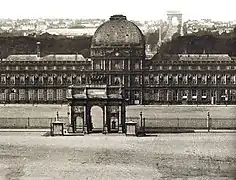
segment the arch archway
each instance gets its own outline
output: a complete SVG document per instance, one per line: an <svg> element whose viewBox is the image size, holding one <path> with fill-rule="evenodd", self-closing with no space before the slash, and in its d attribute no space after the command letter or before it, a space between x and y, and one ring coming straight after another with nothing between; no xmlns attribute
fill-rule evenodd
<svg viewBox="0 0 236 180"><path fill-rule="evenodd" d="M177 11L168 11L167 13L167 17L169 26L173 28L174 27L178 28L177 29L177 32L181 34L182 34L182 25L183 27L182 22L182 13Z"/></svg>
<svg viewBox="0 0 236 180"><path fill-rule="evenodd" d="M90 112L91 123L92 127L92 131L95 132L101 131L103 130L104 122L104 115L102 107L98 106L99 105L95 105L91 107Z"/></svg>
<svg viewBox="0 0 236 180"><path fill-rule="evenodd" d="M77 116L75 120L76 120L76 131L79 132L83 132L83 125L84 127L83 117Z"/></svg>

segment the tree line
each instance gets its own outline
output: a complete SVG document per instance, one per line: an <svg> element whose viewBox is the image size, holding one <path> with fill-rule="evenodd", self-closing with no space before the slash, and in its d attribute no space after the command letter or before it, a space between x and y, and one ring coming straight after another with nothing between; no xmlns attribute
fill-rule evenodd
<svg viewBox="0 0 236 180"><path fill-rule="evenodd" d="M71 38L46 34L37 37L33 36L0 36L0 58L5 58L10 55L15 54L36 54L36 43L41 41L40 49L42 57L43 56L51 54L81 54L85 57L90 57L90 49L92 37L82 36ZM220 36L219 33L214 33L202 31L189 35L180 36L178 33L173 35L172 40L167 42L163 43L159 50L159 53L164 54L194 53L221 53L228 54L232 56L236 56L236 27L233 32L227 33L222 33ZM157 33L146 35L146 44L156 44L158 41L158 31Z"/></svg>
<svg viewBox="0 0 236 180"><path fill-rule="evenodd" d="M81 37L69 38L61 36L52 36L44 35L42 36L37 37L31 36L8 36L2 37L0 35L0 58L5 58L10 55L15 54L36 54L37 50L37 42L41 42L40 47L40 51L42 56L48 55L51 54L77 54L75 53L81 54L85 57L89 57L90 51L91 41L92 37L80 36Z"/></svg>
<svg viewBox="0 0 236 180"><path fill-rule="evenodd" d="M220 34L217 32L203 31L199 31L195 33L188 35L181 36L177 33L173 35L172 40L165 43L160 47L159 52L163 54L171 54L188 53L199 54L205 52L203 53L228 54L231 56L236 56L236 27L232 32L228 33L224 32L225 33Z"/></svg>

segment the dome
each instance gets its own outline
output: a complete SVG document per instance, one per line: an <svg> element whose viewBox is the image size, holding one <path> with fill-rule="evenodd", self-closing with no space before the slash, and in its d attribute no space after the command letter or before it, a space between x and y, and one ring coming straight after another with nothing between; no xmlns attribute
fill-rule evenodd
<svg viewBox="0 0 236 180"><path fill-rule="evenodd" d="M135 24L131 22L126 19L126 16L120 15L115 15L110 17L110 20L102 24L96 31L92 39L92 47L94 46L98 46L102 45L106 46L119 45L144 45L144 37L141 31Z"/></svg>

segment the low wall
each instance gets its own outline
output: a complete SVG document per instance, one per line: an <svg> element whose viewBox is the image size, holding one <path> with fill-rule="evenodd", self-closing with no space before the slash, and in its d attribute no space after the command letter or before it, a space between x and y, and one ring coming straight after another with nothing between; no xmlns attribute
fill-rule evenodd
<svg viewBox="0 0 236 180"><path fill-rule="evenodd" d="M50 126L51 122L55 121L55 118L0 118L0 128L50 128ZM69 121L67 117L62 117L58 120L61 121L67 124L69 123Z"/></svg>

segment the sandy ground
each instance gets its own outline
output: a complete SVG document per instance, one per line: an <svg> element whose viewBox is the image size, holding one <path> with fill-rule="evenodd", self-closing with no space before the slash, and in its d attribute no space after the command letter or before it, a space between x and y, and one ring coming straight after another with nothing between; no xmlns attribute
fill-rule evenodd
<svg viewBox="0 0 236 180"><path fill-rule="evenodd" d="M3 133L0 133L0 180L32 180L71 179L94 179L122 179L190 179L197 180L214 179L218 180L223 179L232 179L236 178L236 133L220 133L178 134L162 134L155 137L131 137L108 135L91 135L72 137L45 137L41 136L42 132L34 133L30 132L24 133L13 132Z"/></svg>

